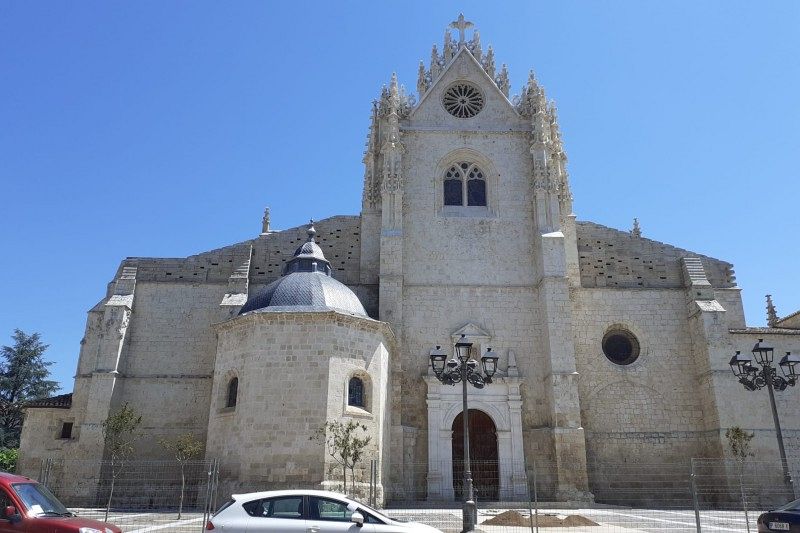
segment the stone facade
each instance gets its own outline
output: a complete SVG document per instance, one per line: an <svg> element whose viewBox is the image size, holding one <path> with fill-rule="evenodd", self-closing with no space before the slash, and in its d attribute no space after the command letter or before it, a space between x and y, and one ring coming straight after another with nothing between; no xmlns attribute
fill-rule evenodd
<svg viewBox="0 0 800 533"><path fill-rule="evenodd" d="M224 248L177 259L127 258L122 263L103 300L89 312L70 406L28 408L19 470L34 475L42 457L103 457L101 423L117 407L127 402L146 415L147 435L137 452L144 458L163 457L158 438L190 432L205 438L208 457L220 458L225 490L329 483L330 458L308 437L327 420L352 419L364 422L372 439L368 457L378 460L380 490L397 499L422 486L427 498L453 497L454 421L462 410L459 390L440 383L431 372L428 355L433 346L451 347L461 333L473 341L476 358L491 346L501 359L495 383L470 394L472 406L491 417L498 444L484 459L499 462L499 496L514 499L524 496L525 466L537 461L554 465L554 498L591 499L593 466L626 458L647 473L653 464L727 455L724 430L736 425L756 431L755 448L774 455L775 439L766 399L745 391L731 375L727 362L736 348L746 352L760 335L781 350L800 352L800 324L792 314L770 328L747 328L732 264L642 237L638 226L629 233L575 219L556 109L532 74L519 95L509 99L508 70L495 67L494 50L482 48L477 30L471 40L447 32L442 50L434 47L429 65L420 64L417 99L405 93L394 76L373 107L367 141L361 215L332 217L316 223L316 241L335 277L357 295L369 317L329 310L288 310L239 315L243 305L281 276L307 237L303 227L273 232L266 213L259 236ZM790 456L800 454L800 412L792 408L799 392L791 388L777 396ZM604 353L604 338L627 338L637 354L623 364ZM367 384L368 409L348 406L347 381L356 374ZM226 387L237 377L239 399L234 410L225 406ZM56 439L63 422L74 423L72 439Z"/></svg>

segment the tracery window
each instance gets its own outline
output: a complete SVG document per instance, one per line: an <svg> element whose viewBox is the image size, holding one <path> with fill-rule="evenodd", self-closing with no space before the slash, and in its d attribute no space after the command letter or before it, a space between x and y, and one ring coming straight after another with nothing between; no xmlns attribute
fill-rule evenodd
<svg viewBox="0 0 800 533"><path fill-rule="evenodd" d="M452 115L458 118L468 118L473 117L481 111L484 105L484 98L479 89L470 83L460 82L451 86L445 91L442 102L446 110Z"/></svg>
<svg viewBox="0 0 800 533"><path fill-rule="evenodd" d="M483 172L476 164L468 162L460 162L451 166L444 175L444 206L487 206L487 200L486 181Z"/></svg>
<svg viewBox="0 0 800 533"><path fill-rule="evenodd" d="M235 407L237 403L238 391L238 378L234 377L230 381L228 385L226 401L226 407L231 408Z"/></svg>
<svg viewBox="0 0 800 533"><path fill-rule="evenodd" d="M353 377L349 380L348 389L348 405L363 408L365 408L364 393L364 383L362 379L358 377Z"/></svg>

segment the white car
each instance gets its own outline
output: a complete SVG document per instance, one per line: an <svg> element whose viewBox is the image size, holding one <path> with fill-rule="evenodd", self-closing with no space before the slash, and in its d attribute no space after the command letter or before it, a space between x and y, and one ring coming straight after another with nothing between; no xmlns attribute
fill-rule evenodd
<svg viewBox="0 0 800 533"><path fill-rule="evenodd" d="M395 520L364 504L334 492L307 490L284 490L233 495L231 500L226 503L211 517L206 525L207 530L220 530L216 533L252 533L256 532L309 533L443 533L438 529L422 524Z"/></svg>

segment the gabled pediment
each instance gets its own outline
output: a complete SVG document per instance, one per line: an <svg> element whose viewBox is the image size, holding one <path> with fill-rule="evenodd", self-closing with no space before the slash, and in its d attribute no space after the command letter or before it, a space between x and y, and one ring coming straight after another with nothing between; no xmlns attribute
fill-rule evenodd
<svg viewBox="0 0 800 533"><path fill-rule="evenodd" d="M467 323L467 324L450 334L454 344L463 334L469 340L473 342L487 341L491 339L491 335L479 326L473 323Z"/></svg>
<svg viewBox="0 0 800 533"><path fill-rule="evenodd" d="M465 129L478 130L504 126L507 131L509 124L524 128L528 126L511 103L468 49L462 47L444 68L442 72L411 111L408 118L409 126L413 128L418 125L448 126L453 129ZM467 81L478 87L483 94L485 101L484 108L474 118L455 118L447 112L441 102L444 93L455 81Z"/></svg>

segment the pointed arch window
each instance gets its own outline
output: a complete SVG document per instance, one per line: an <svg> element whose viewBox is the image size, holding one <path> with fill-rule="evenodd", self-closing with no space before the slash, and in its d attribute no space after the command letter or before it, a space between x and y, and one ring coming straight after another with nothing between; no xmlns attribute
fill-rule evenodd
<svg viewBox="0 0 800 533"><path fill-rule="evenodd" d="M236 406L238 397L238 377L234 377L229 381L227 391L226 402L225 407L229 408L233 408Z"/></svg>
<svg viewBox="0 0 800 533"><path fill-rule="evenodd" d="M348 405L362 408L366 408L364 394L364 381L359 377L353 377L349 380L348 387Z"/></svg>
<svg viewBox="0 0 800 533"><path fill-rule="evenodd" d="M444 206L460 206L483 207L487 206L487 193L486 180L483 172L476 164L469 162L460 162L451 166L444 175Z"/></svg>

